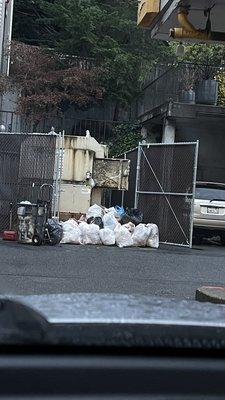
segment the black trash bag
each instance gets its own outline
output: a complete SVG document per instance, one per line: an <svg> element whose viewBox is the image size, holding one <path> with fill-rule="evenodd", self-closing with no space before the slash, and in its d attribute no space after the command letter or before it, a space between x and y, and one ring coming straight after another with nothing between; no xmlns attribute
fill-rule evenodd
<svg viewBox="0 0 225 400"><path fill-rule="evenodd" d="M136 225L140 224L143 220L143 213L139 210L134 208L128 209L130 208L127 208L125 214L122 216L121 221L121 225L126 224L129 222L131 222Z"/></svg>
<svg viewBox="0 0 225 400"><path fill-rule="evenodd" d="M91 217L87 219L87 223L90 224L94 224L98 225L100 229L103 229L104 227L103 222L101 217Z"/></svg>
<svg viewBox="0 0 225 400"><path fill-rule="evenodd" d="M50 244L55 245L60 243L62 239L63 235L63 229L61 225L54 219L48 219L46 226L46 227L48 230L50 238Z"/></svg>

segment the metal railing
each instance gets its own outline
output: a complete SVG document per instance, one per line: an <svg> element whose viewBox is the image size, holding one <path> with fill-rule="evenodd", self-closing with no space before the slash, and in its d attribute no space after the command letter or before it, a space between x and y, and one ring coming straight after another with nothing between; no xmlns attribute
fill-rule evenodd
<svg viewBox="0 0 225 400"><path fill-rule="evenodd" d="M71 135L76 135L81 136L86 134L86 130L89 130L92 136L96 138L99 142L104 142L110 139L113 135L113 128L117 125L123 122L105 120L74 118L73 117L69 118L61 117L45 118L39 123L35 125L32 121L30 121L16 113L11 111L7 111L3 110L5 111L0 111L0 124L4 124L7 132L19 132L28 133L33 132L37 133L46 132L50 132L52 125L57 133L65 129L66 134Z"/></svg>
<svg viewBox="0 0 225 400"><path fill-rule="evenodd" d="M152 110L155 108L159 107L171 100L175 102L185 102L184 97L184 92L194 90L200 81L210 79L217 79L220 74L225 74L225 68L208 65L204 65L189 63L179 63L177 64L164 66L160 65L155 68L148 77L148 81L143 85L142 92L137 101L137 113L139 117Z"/></svg>

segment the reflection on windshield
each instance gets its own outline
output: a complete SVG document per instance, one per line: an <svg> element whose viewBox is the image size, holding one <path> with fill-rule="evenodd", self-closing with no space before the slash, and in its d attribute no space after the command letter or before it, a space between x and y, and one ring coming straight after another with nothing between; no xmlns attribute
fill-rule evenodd
<svg viewBox="0 0 225 400"><path fill-rule="evenodd" d="M207 200L218 200L225 201L225 190L223 189L210 188L202 187L197 187L196 190L196 196L194 196L198 199Z"/></svg>

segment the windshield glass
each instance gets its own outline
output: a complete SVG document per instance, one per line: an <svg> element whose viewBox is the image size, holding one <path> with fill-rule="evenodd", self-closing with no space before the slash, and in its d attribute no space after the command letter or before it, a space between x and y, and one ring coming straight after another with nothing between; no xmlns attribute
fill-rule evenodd
<svg viewBox="0 0 225 400"><path fill-rule="evenodd" d="M103 295L109 299L99 312L99 322L103 314L106 320L120 322L127 319L135 324L138 306L142 309L143 296L154 298L153 302L164 310L159 319L170 320L170 315L161 301L172 299L172 307L176 308L176 302L185 301L195 310L197 289L205 285L219 285L225 282L225 159L225 123L225 47L220 51L217 46L187 43L157 40L168 36L170 21L176 25L178 10L175 3L184 3L186 19L192 3L201 3L202 12L198 11L194 20L196 28L203 27L203 20L197 20L198 13L203 19L211 1L139 0L0 0L0 292L2 296L22 296L47 318L64 319L62 302L71 304L65 317L94 321ZM215 0L215 11L222 18L224 1ZM154 39L152 34L160 28L162 15L166 22L165 30ZM145 28L153 20L154 32L137 25L137 14ZM142 321L152 320L150 306ZM185 32L195 41L193 32ZM208 201L194 201L196 184L196 198ZM185 33L181 27L174 31ZM129 306L123 308L124 298Z"/></svg>
<svg viewBox="0 0 225 400"><path fill-rule="evenodd" d="M216 200L225 201L225 189L208 187L197 187L196 189L196 193L195 195L196 199L209 200Z"/></svg>

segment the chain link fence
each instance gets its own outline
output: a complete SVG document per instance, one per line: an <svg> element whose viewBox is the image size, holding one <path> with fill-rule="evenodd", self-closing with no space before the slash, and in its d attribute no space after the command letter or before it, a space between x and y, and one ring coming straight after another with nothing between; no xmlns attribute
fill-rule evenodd
<svg viewBox="0 0 225 400"><path fill-rule="evenodd" d="M181 142L172 144L140 144L139 147L125 154L124 157L131 160L130 166L129 189L127 192L119 192L113 191L111 198L111 205L123 205L124 207L137 208L143 213L143 223L154 223L158 225L160 233L160 241L164 243L182 245L192 247L193 216L198 150L198 142L190 143L185 143Z"/></svg>
<svg viewBox="0 0 225 400"><path fill-rule="evenodd" d="M56 145L56 136L41 134L36 135L32 134L9 134L5 133L0 135L0 232L9 229L10 207L10 203L12 203L12 227L16 227L17 223L17 203L24 201L29 201L35 204L40 196L45 200L51 199L55 192L46 187L40 192L42 184L54 185Z"/></svg>
<svg viewBox="0 0 225 400"><path fill-rule="evenodd" d="M164 144L140 145L138 151L136 186L135 206L143 212L143 222L147 223L150 222L158 225L160 233L160 241L166 243L192 247L193 213L197 165L198 143L187 143L181 142L172 144Z"/></svg>

